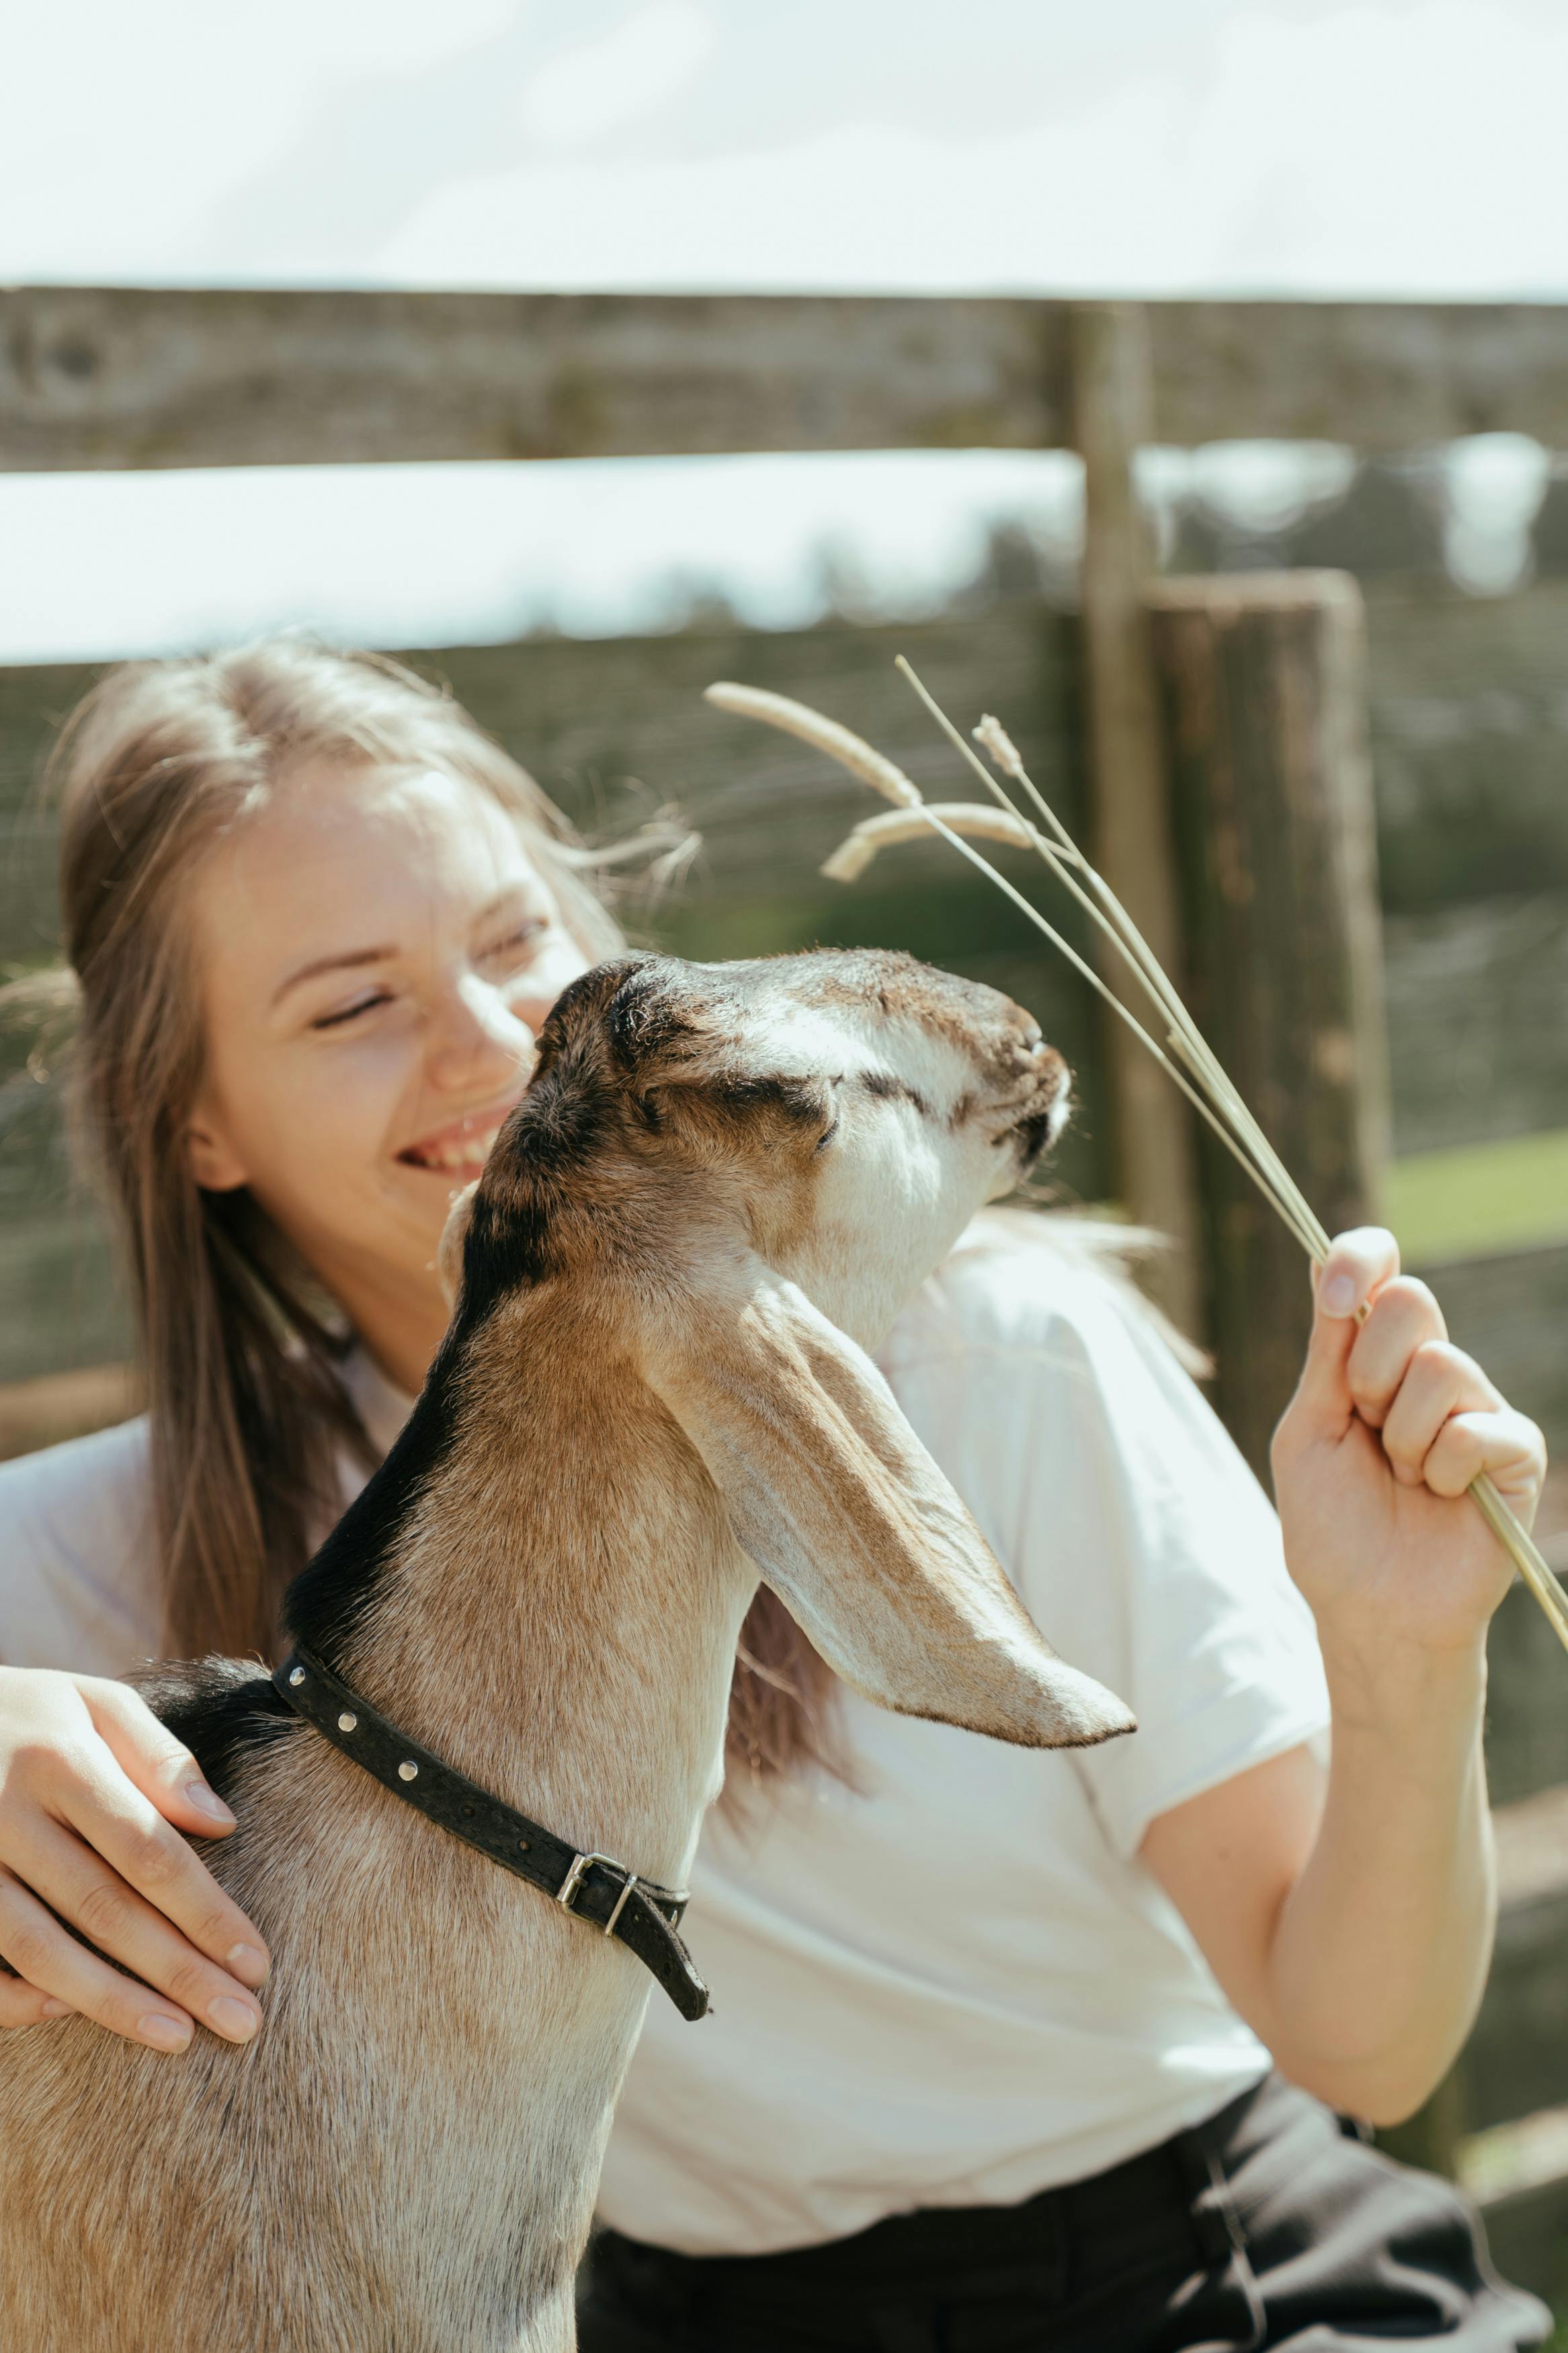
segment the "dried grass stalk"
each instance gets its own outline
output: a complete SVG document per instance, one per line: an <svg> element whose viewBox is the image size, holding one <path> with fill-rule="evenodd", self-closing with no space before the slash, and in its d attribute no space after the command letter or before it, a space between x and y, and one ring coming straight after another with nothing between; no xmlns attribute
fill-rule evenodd
<svg viewBox="0 0 1568 2353"><path fill-rule="evenodd" d="M1006 811L973 803L925 804L921 810L895 810L862 820L819 870L826 878L847 883L858 881L881 849L930 835L934 828L929 821L932 817L956 834L1004 842L1015 848L1032 848L1033 829Z"/></svg>
<svg viewBox="0 0 1568 2353"><path fill-rule="evenodd" d="M823 752L896 805L908 807L921 807L921 797L915 786L897 765L847 729L799 702L766 691L722 681L708 687L704 698L720 709L763 722L795 736Z"/></svg>
<svg viewBox="0 0 1568 2353"><path fill-rule="evenodd" d="M1329 1237L1234 1086L1124 907L1089 862L1033 782L1002 723L986 714L973 733L1002 774L1024 788L1045 829L1028 822L900 656L897 664L957 751L983 781L997 805L924 803L908 777L857 736L804 705L755 690L721 685L707 690L710 702L778 727L816 746L901 805L899 816L869 819L858 826L821 871L833 879L857 880L881 849L927 830L938 833L998 887L1089 983L1164 1070L1247 1174L1316 1265L1322 1265L1330 1248ZM962 837L965 832L1033 849L1113 946L1166 1034L1167 1052L1080 955L1020 892ZM1490 1479L1483 1474L1468 1492L1568 1651L1568 1595Z"/></svg>

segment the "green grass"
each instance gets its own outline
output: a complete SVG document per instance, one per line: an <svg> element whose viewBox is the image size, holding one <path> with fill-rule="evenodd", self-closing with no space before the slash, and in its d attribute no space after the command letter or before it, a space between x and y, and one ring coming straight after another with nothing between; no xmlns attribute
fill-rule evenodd
<svg viewBox="0 0 1568 2353"><path fill-rule="evenodd" d="M1399 1238L1406 1263L1416 1264L1568 1240L1568 1130L1557 1130L1499 1142L1420 1155L1396 1162L1390 1174L1386 1204L1388 1222Z"/></svg>

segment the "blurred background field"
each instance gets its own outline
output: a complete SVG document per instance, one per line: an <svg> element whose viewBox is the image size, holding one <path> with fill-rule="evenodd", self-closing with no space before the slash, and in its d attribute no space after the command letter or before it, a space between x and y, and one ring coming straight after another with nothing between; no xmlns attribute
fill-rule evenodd
<svg viewBox="0 0 1568 2353"><path fill-rule="evenodd" d="M999 711L1068 821L1093 832L1099 784L1085 616L1086 473L1059 385L991 368L977 319L956 305L856 363L874 305L757 362L779 310L722 314L719 353L668 381L669 357L700 345L700 296L1155 297L1155 337L1215 298L1259 301L1194 334L1202 368L1154 367L1155 425L1130 459L1154 583L1348 574L1363 598L1381 1037L1387 1038L1390 1149L1368 1151L1376 1198L1465 1341L1563 1451L1568 1444L1568 274L1561 245L1568 164L1557 121L1568 28L1548 0L1108 0L1094 13L1039 0L747 5L745 0L387 1L376 18L286 3L261 45L240 20L161 0L137 19L79 0L18 26L10 89L66 93L84 42L100 64L64 139L64 97L9 108L0 188L0 967L32 971L54 955L53 829L37 782L52 730L109 659L205 647L289 625L395 649L454 690L596 841L679 807L703 846L679 886L624 909L635 935L700 957L854 941L900 945L1005 987L1033 1007L1079 1072L1079 1113L1051 1176L1056 1204L1118 1215L1127 1208L1112 1078L1093 1006L1022 921L935 845L898 851L847 892L816 871L866 799L802 749L708 711L700 688L730 675L810 700L879 743L933 795L969 792L890 668L904 650L962 722ZM1568 2306L1568 1662L1519 1592L1497 1620L1489 1741L1507 1900L1494 1978L1470 2052L1407 2145L1461 2173L1486 2200L1500 2259ZM92 1209L68 1176L52 1036L0 1034L0 1454L118 1418L135 1403L125 1311ZM585 294L557 332L541 313L395 308L405 288ZM900 410L904 347L957 386L935 424ZM1291 1051L1280 1121L1308 1135L1330 1080ZM1548 1554L1568 1569L1568 1478L1554 1481L1542 1519ZM1469 337L1415 301L1490 304ZM594 292L669 297L667 308L593 311ZM603 332L623 358L600 380L576 356ZM180 307L198 288L239 290L222 314ZM125 310L82 289L173 288ZM1232 1213L1209 1188L1207 1249ZM310 389L289 391L294 334ZM301 326L286 289L319 294Z"/></svg>

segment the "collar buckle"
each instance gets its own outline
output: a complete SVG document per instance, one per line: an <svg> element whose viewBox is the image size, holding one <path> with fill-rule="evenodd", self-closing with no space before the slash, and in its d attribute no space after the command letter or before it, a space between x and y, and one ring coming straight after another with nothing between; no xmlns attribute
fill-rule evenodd
<svg viewBox="0 0 1568 2353"><path fill-rule="evenodd" d="M628 1900L639 1883L637 1875L615 1858L595 1851L575 1852L555 1899L563 1909L574 1916L574 1901L588 1871L595 1864L621 1876L624 1883L602 1930L604 1936L611 1936Z"/></svg>

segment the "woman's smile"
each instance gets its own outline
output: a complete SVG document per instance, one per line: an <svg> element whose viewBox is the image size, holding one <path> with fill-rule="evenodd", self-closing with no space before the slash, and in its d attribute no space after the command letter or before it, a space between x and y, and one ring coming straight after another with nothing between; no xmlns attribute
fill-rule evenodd
<svg viewBox="0 0 1568 2353"><path fill-rule="evenodd" d="M470 1113L425 1135L395 1155L400 1163L465 1185L479 1176L502 1124L524 1092L521 1084L505 1101Z"/></svg>

